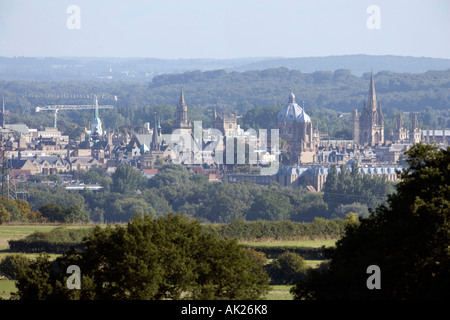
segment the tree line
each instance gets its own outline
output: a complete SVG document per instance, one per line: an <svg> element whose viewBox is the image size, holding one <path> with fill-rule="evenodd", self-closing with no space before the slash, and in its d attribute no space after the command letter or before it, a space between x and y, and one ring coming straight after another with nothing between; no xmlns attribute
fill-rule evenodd
<svg viewBox="0 0 450 320"><path fill-rule="evenodd" d="M271 118L262 116L257 121L252 113L261 108L281 109L287 102L287 96L292 89L296 95L298 102L309 113L321 132L328 132L332 138L349 137L351 131L349 123L328 129L342 113L348 113L355 109L361 109L367 98L370 74L366 73L361 77L353 76L349 70L319 71L309 73L283 68L277 68L258 71L228 72L222 70L201 72L191 71L180 74L167 74L156 76L149 83L131 82L58 82L0 81L0 89L5 97L6 108L12 113L7 116L7 123L24 122L31 127L52 126L52 113L48 112L34 113L35 107L53 104L85 104L93 102L80 98L64 98L63 93L77 94L96 93L107 93L111 96L117 96L119 100L100 99L99 104L113 104L116 108L112 110L101 110L101 116L106 128L113 129L129 126L142 126L146 122L152 122L155 111L159 116L162 124L169 126L162 131L168 131L175 112L175 107L178 102L181 87L183 87L188 108L188 118L205 121L205 126L209 124L214 106L227 113L236 113L244 117L243 126L269 128ZM386 116L393 119L387 122L387 138L395 122L395 115L401 112L419 112L419 121L421 126L435 128L449 127L448 106L450 102L449 85L449 70L410 74L382 71L375 74L375 83L378 99ZM76 129L88 127L92 118L92 111L66 111L60 113L58 126L75 139L80 139ZM324 116L334 117L323 122ZM263 112L270 114L270 109Z"/></svg>
<svg viewBox="0 0 450 320"><path fill-rule="evenodd" d="M335 247L325 248L327 260L318 268L304 270L302 258L292 254L284 254L268 265L260 253L245 249L237 243L237 239L221 238L210 232L204 232L198 220L176 214L170 214L165 217L155 218L149 215L137 216L124 225L107 226L103 228L96 226L83 241L84 251L69 251L52 261L45 253L32 262L17 256L0 265L1 270L13 266L18 288L15 298L27 300L46 299L257 299L265 295L270 278L279 283L297 282L291 291L295 299L320 300L335 299L352 300L445 300L448 296L450 261L448 250L450 243L450 206L448 200L450 196L450 146L443 150L431 145L415 144L407 153L406 162L410 165L402 173L402 180L396 187L396 192L389 196L386 204L380 205L366 218L350 216L345 226L345 233L337 242ZM83 271L79 277L79 290L72 290L69 285L74 278L67 275L67 266L77 266ZM375 277L369 275L367 270L375 270Z"/></svg>
<svg viewBox="0 0 450 320"><path fill-rule="evenodd" d="M53 186L34 184L29 187L28 192L27 215L16 213L8 215L4 221L40 221L72 223L77 222L85 223L90 222L105 223L126 222L138 214L142 215L147 214L158 217L166 215L170 212L178 212L192 217L202 222L229 223L235 220L252 221L260 220L275 221L288 220L302 222L311 222L317 217L329 219L338 218L345 218L348 213L353 212L361 216L367 216L370 209L385 202L388 194L394 191L392 183L382 178L361 174L354 170L348 170L343 166L338 176L335 172L336 168L332 168L323 192L309 192L305 185L297 188L279 186L275 181L269 187L248 182L237 183L221 182L210 182L205 176L193 173L181 165L168 163L160 167L158 173L149 180L131 165L122 162L110 177L103 168L92 168L88 171L74 172L74 177L88 184L98 184L104 187L102 191L95 193L87 189L80 191L69 191L57 185Z"/></svg>

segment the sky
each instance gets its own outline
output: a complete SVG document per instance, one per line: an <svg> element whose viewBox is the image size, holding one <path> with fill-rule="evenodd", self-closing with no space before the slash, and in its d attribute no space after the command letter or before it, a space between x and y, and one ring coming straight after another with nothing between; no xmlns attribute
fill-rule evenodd
<svg viewBox="0 0 450 320"><path fill-rule="evenodd" d="M254 57L305 57L356 54L413 56L417 57L450 58L450 0L382 0L323 0L309 1L287 0L88 0L0 0L0 56L51 57L139 57L171 59L209 58L218 59Z"/></svg>

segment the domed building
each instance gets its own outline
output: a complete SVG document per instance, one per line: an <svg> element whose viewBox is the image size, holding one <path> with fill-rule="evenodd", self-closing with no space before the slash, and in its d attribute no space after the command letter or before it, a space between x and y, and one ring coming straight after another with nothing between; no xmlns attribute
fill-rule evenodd
<svg viewBox="0 0 450 320"><path fill-rule="evenodd" d="M296 123L298 119L303 113L303 109L296 103L295 99L295 95L291 92L289 96L289 103L280 110L277 115L277 124L279 131L279 137L287 142L288 144L292 142L293 135L293 131L294 123Z"/></svg>
<svg viewBox="0 0 450 320"><path fill-rule="evenodd" d="M295 96L292 92L289 96L289 103L278 112L277 117L277 126L279 130L279 137L287 143L289 155L289 163L298 165L306 163L315 163L315 147L318 142L313 132L313 127L311 119L301 107L295 102Z"/></svg>

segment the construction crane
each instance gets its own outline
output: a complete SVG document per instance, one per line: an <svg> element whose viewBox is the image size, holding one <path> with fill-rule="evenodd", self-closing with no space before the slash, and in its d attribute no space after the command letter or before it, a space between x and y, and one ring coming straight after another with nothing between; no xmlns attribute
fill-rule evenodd
<svg viewBox="0 0 450 320"><path fill-rule="evenodd" d="M18 193L22 194L23 201L26 196L26 192L22 191L18 192L16 188L16 184L11 173L12 165L12 161L7 155L7 141L11 136L16 135L20 135L20 132L8 128L0 127L0 162L1 168L0 175L1 173L0 186L0 196L4 197L8 199L13 200L17 199Z"/></svg>
<svg viewBox="0 0 450 320"><path fill-rule="evenodd" d="M96 94L94 97L94 104L92 105L50 105L42 107L36 107L36 112L47 111L53 111L54 113L54 127L57 128L57 117L58 111L69 110L95 109L96 111L96 115L98 118L98 109L108 109L115 108L111 105L103 105L99 106L98 103L98 97ZM116 95L115 98L117 99Z"/></svg>

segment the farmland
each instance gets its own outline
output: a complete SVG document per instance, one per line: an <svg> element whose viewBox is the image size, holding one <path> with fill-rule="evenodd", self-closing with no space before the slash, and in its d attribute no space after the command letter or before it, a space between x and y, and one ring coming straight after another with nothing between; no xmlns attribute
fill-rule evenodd
<svg viewBox="0 0 450 320"><path fill-rule="evenodd" d="M30 225L10 224L0 225L0 260L6 256L12 254L7 241L22 239L35 232L48 232L54 229L62 226L68 229L75 229L92 227L92 225L66 224L36 224ZM258 250L258 247L281 248L319 248L323 246L333 246L336 240L328 239L322 240L300 240L296 241L292 240L288 241L266 240L262 241L242 241L239 243L246 247ZM265 297L265 299L272 300L290 300L292 297L289 292L291 285L272 285L271 290ZM10 299L10 293L16 291L14 280L0 279L0 298L5 299ZM316 267L323 260L304 260L309 267ZM25 255L33 260L39 253L26 253ZM56 258L58 254L50 254L50 258Z"/></svg>

